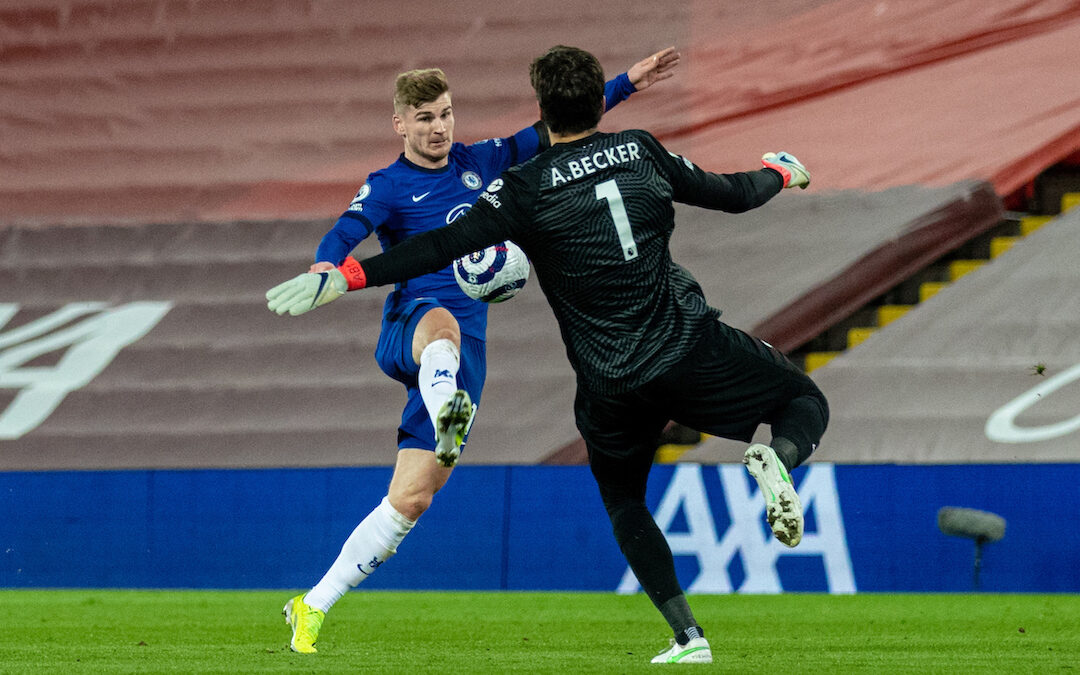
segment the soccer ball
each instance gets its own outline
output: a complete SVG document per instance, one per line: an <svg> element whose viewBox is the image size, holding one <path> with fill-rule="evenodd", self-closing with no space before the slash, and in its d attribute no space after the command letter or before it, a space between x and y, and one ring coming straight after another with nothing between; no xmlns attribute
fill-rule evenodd
<svg viewBox="0 0 1080 675"><path fill-rule="evenodd" d="M511 298L518 293L527 281L530 271L530 262L521 248L508 240L460 258L454 262L453 267L456 280L463 292L471 298L490 303L502 302Z"/></svg>

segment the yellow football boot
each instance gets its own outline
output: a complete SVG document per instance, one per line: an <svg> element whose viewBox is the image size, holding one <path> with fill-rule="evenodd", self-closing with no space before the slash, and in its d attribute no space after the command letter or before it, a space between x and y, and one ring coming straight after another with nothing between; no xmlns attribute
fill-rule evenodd
<svg viewBox="0 0 1080 675"><path fill-rule="evenodd" d="M317 650L314 645L325 616L323 611L310 607L303 602L304 594L300 594L289 600L283 608L286 623L290 625L293 631L290 647L293 651L300 653L316 653Z"/></svg>

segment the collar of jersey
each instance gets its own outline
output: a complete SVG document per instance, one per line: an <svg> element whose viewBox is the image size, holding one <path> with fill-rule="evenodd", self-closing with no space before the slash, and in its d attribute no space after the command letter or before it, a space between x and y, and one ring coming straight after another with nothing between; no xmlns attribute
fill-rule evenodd
<svg viewBox="0 0 1080 675"><path fill-rule="evenodd" d="M434 168L423 167L412 162L405 157L404 153L401 153L398 161L410 168L422 172L435 174L447 172L450 168L449 163L444 167Z"/></svg>
<svg viewBox="0 0 1080 675"><path fill-rule="evenodd" d="M598 131L590 135L561 145L569 147L582 147L590 144L596 141L602 132Z"/></svg>

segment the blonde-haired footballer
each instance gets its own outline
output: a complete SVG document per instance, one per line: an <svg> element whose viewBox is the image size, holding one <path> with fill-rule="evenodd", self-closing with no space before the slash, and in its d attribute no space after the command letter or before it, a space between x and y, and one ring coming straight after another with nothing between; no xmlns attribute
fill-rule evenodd
<svg viewBox="0 0 1080 675"><path fill-rule="evenodd" d="M404 385L408 396L398 429L397 457L387 495L347 538L337 558L314 588L289 600L283 612L293 631L291 649L312 654L325 614L341 596L371 575L389 559L447 481L464 445L481 395L486 373L485 341L488 305L468 298L457 285L451 267L447 266L398 285L386 298L375 358L382 371ZM511 135L468 145L454 141L455 114L448 82L443 72L434 68L404 72L396 78L392 127L403 143L403 152L394 163L369 175L350 205L320 242L310 270L268 293L271 308L279 314L299 314L342 295L346 289L333 274L359 242L374 233L385 250L419 234L443 227L466 213L486 187L506 169L527 160L550 145L546 127L540 121ZM604 86L605 109L672 75L681 55L669 47L639 62Z"/></svg>

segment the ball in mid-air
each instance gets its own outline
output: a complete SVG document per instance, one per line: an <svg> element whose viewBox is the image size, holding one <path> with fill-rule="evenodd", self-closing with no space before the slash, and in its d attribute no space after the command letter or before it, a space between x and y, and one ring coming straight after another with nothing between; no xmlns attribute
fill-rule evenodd
<svg viewBox="0 0 1080 675"><path fill-rule="evenodd" d="M526 282L530 273L530 263L526 255L514 242L508 240L462 257L454 262L453 269L458 284L464 293L474 299L490 303L502 302L511 298L519 292Z"/></svg>

